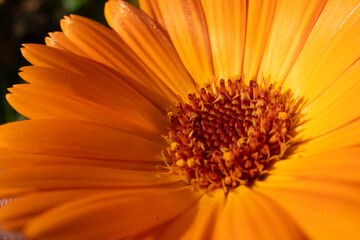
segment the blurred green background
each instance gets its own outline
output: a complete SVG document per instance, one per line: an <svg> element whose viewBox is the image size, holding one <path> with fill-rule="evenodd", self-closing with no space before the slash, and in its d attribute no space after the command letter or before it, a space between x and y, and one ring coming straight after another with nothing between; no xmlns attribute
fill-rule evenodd
<svg viewBox="0 0 360 240"><path fill-rule="evenodd" d="M18 114L10 107L5 98L8 88L14 84L22 82L18 75L18 69L23 66L30 64L21 56L20 49L22 43L39 43L43 44L48 32L59 31L60 29L59 21L64 15L75 14L81 15L98 21L106 25L103 10L106 0L0 0L0 124L25 118ZM131 3L138 6L138 0L127 0Z"/></svg>

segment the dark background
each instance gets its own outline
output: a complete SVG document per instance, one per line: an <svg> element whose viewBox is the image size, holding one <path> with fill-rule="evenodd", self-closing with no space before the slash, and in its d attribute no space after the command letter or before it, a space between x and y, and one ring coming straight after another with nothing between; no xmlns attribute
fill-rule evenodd
<svg viewBox="0 0 360 240"><path fill-rule="evenodd" d="M7 92L6 89L14 84L22 82L18 75L18 70L21 66L30 65L22 56L20 52L21 43L39 43L44 44L44 40L48 32L60 31L60 21L64 15L75 14L81 15L98 21L107 26L103 11L106 0L0 0L0 124L18 120L25 118L16 113L6 101L5 96ZM138 0L127 0L138 7Z"/></svg>

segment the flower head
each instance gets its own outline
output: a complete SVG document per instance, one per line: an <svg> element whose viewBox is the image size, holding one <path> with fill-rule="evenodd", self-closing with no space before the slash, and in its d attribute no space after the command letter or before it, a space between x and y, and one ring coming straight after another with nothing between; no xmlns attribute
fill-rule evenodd
<svg viewBox="0 0 360 240"><path fill-rule="evenodd" d="M0 197L15 199L0 209L0 221L4 229L21 232L30 239L274 239L360 239L359 145L360 137L359 75L360 71L360 2L356 0L272 1L216 0L140 0L141 10L121 0L110 0L105 7L105 16L112 30L84 17L72 15L61 20L62 32L50 33L45 45L25 44L21 51L32 66L22 67L20 75L28 84L15 85L6 97L14 108L30 120L0 125Z"/></svg>

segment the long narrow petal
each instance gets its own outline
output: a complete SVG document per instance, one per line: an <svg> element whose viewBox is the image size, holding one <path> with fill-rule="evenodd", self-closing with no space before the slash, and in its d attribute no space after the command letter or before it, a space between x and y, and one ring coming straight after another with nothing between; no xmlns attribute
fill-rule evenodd
<svg viewBox="0 0 360 240"><path fill-rule="evenodd" d="M73 201L80 198L91 196L91 195L106 192L112 190L106 189L77 189L75 190L70 190L48 191L37 193L30 194L23 197L17 199L7 204L1 208L0 213L0 219L2 223L2 227L9 230L19 230L27 224L29 220L52 208L57 206L66 202Z"/></svg>
<svg viewBox="0 0 360 240"><path fill-rule="evenodd" d="M156 126L149 124L149 120L145 119L133 112L122 111L122 113L102 107L95 103L84 100L76 97L60 95L56 92L50 91L48 89L39 87L32 85L22 85L24 84L15 86L9 90L12 94L7 95L7 99L16 110L25 116L31 119L53 119L78 120L97 123L120 129L127 132L156 141L161 141L161 131L158 130L160 126ZM136 117L135 119L130 116ZM155 125L156 121L153 122Z"/></svg>
<svg viewBox="0 0 360 240"><path fill-rule="evenodd" d="M49 46L63 50L74 53L80 56L88 57L89 59L89 55L85 52L75 44L62 32L50 32L48 37L45 38L46 45Z"/></svg>
<svg viewBox="0 0 360 240"><path fill-rule="evenodd" d="M146 64L120 37L116 32L103 26L97 22L87 18L75 15L71 15L70 17L67 17L61 21L61 27L66 36L90 56L94 61L98 61L127 76L149 89L154 93L167 96L170 99L176 99L177 95L183 94L180 92L176 92L177 89L171 89L166 83L168 79L163 79Z"/></svg>
<svg viewBox="0 0 360 240"><path fill-rule="evenodd" d="M137 119L144 117L151 121L151 119L161 124L162 112L153 105L152 101L148 99L141 93L128 84L127 80L125 80L118 75L113 73L99 64L79 58L73 55L65 55L58 52L50 51L46 48L36 46L35 50L41 50L45 52L50 56L56 57L64 62L64 66L57 62L53 62L46 66L30 66L21 68L20 76L27 82L47 88L51 91L55 91L59 94L68 95L81 98L103 106L113 110L124 116L128 116L136 122ZM27 55L28 48L23 50ZM77 67L74 70L73 66Z"/></svg>
<svg viewBox="0 0 360 240"><path fill-rule="evenodd" d="M160 29L158 25L154 22L144 13L134 6L121 0L113 0L106 3L105 8L105 15L108 23L119 35L125 42L142 60L148 67L172 89L177 93L187 94L189 90L195 91L195 85L182 63L167 35Z"/></svg>
<svg viewBox="0 0 360 240"><path fill-rule="evenodd" d="M360 184L360 177L359 173L360 169L360 162L358 161L360 154L360 147L348 147L348 148L329 150L311 155L301 156L290 156L289 159L277 162L272 173L278 176L286 176L298 179L304 179L317 181L323 179L331 181L344 182L351 184Z"/></svg>
<svg viewBox="0 0 360 240"><path fill-rule="evenodd" d="M358 47L360 44L360 38L358 37L360 33L360 3L356 0L347 0L343 1L329 0L311 33L301 53L284 83L284 86L293 90L296 95L302 96L311 101L324 91L332 83L352 65L360 56L360 51ZM336 17L333 16L336 12Z"/></svg>
<svg viewBox="0 0 360 240"><path fill-rule="evenodd" d="M61 166L79 166L98 167L116 169L130 170L149 171L165 171L163 164L163 162L156 160L151 161L147 160L138 161L130 160L120 160L116 161L110 160L99 160L88 158L83 158L67 157L50 155L38 154L32 154L20 152L15 151L7 149L0 149L0 169L28 169L33 167L42 166L54 167Z"/></svg>
<svg viewBox="0 0 360 240"><path fill-rule="evenodd" d="M139 4L142 11L143 11L150 17L155 21L158 23L165 29L165 26L164 21L161 14L160 8L158 4L159 3L152 0L139 0Z"/></svg>
<svg viewBox="0 0 360 240"><path fill-rule="evenodd" d="M157 85L152 82L150 78L148 79L144 76L140 79L146 80L146 84L151 84L151 89L142 82L138 82L128 77L123 75L115 69L112 69L87 58L79 56L69 52L51 47L35 44L25 44L25 48L21 49L24 56L27 60L35 66L55 68L89 76L93 74L98 77L98 81L104 81L105 84L112 81L117 78L121 86L120 89L129 89L129 86L134 89L129 92L137 91L162 111L170 106L177 98L174 93L166 91L161 93L162 89L154 89ZM108 82L103 78L105 74L110 77ZM115 89L119 89L118 85Z"/></svg>
<svg viewBox="0 0 360 240"><path fill-rule="evenodd" d="M50 64L47 66L29 66L21 68L20 76L27 82L44 87L54 91L56 90L61 93L78 97L100 104L108 108L121 112L121 109L135 108L141 114L146 115L151 111L155 114L161 114L161 112L153 106L151 102L135 89L130 86L121 76L114 74L99 64L89 61L85 61L74 56L65 56L51 51L47 52L48 48L45 49L41 48L39 50L43 50L51 56L58 57L58 59L69 64L60 67L58 63ZM77 60L76 69L72 69L69 65Z"/></svg>
<svg viewBox="0 0 360 240"><path fill-rule="evenodd" d="M99 239L118 239L137 234L164 223L181 214L201 197L201 193L192 191L190 186L185 188L161 190L154 189L139 191L130 190L126 191L113 192L99 195L72 202L61 206L43 214L29 223L26 227L25 234L31 238L42 238L61 239L75 239L79 240L92 238Z"/></svg>
<svg viewBox="0 0 360 240"><path fill-rule="evenodd" d="M267 196L275 201L286 210L286 211L298 224L305 233L311 239L332 239L336 236L346 239L359 239L358 223L360 222L360 193L358 184L354 185L336 181L322 180L317 181L313 179L299 179L288 177L280 177L272 176L264 181L259 183L255 190Z"/></svg>
<svg viewBox="0 0 360 240"><path fill-rule="evenodd" d="M316 138L303 142L298 145L295 154L301 156L306 156L317 153L322 152L328 151L334 149L342 149L347 147L356 146L360 144L360 118L358 118L353 121L346 123L338 128L328 132Z"/></svg>
<svg viewBox="0 0 360 240"><path fill-rule="evenodd" d="M162 240L173 239L211 239L213 231L212 230L215 226L216 220L218 216L222 211L225 204L226 197L222 189L216 191L203 196L198 202L179 217L168 225L158 239L164 239Z"/></svg>
<svg viewBox="0 0 360 240"><path fill-rule="evenodd" d="M161 14L163 18L166 29L183 63L195 81L201 86L212 81L214 77L211 54L211 48L208 35L205 18L202 8L200 0L177 0L169 1L155 0L150 3L159 6Z"/></svg>
<svg viewBox="0 0 360 240"><path fill-rule="evenodd" d="M98 159L129 160L148 160L152 161L156 160L161 161L160 153L163 147L159 144L116 129L97 124L78 121L64 120L27 120L23 121L5 124L0 126L0 148L2 148L27 153L52 155L59 156Z"/></svg>
<svg viewBox="0 0 360 240"><path fill-rule="evenodd" d="M259 77L271 78L272 81L277 82L281 82L286 76L290 70L298 56L319 16L327 0L316 0L312 1L304 0L293 1L283 0L278 0L276 8L271 31L266 49L264 54L259 73Z"/></svg>
<svg viewBox="0 0 360 240"><path fill-rule="evenodd" d="M359 95L360 89L360 83L359 79L360 71L360 61L357 61L353 66L342 75L330 86L311 103L306 108L302 110L304 123L300 125L297 129L302 134L304 138L313 138L315 137L339 128L352 121L360 117L360 99Z"/></svg>
<svg viewBox="0 0 360 240"><path fill-rule="evenodd" d="M58 92L50 91L47 88L39 87L35 85L21 84L9 89L12 94L7 95L7 99L16 110L25 116L31 119L53 119L78 120L97 123L120 129L127 132L156 141L161 142L161 132L164 131L165 125L164 120L160 116L158 122L156 121L156 117L147 119L135 112L136 109L125 109L119 113L117 111L100 106L96 103L79 98L67 95L58 94Z"/></svg>
<svg viewBox="0 0 360 240"><path fill-rule="evenodd" d="M227 200L224 209L218 216L214 231L214 239L294 239L304 239L305 237L301 230L297 226L295 221L277 204L273 201L245 187L241 187L241 188L228 194Z"/></svg>
<svg viewBox="0 0 360 240"><path fill-rule="evenodd" d="M224 1L210 0L201 0L206 20L210 41L214 66L214 69L217 79L225 79L234 78L239 79L242 72L245 38L246 24L246 17L247 4L245 0L228 0Z"/></svg>
<svg viewBox="0 0 360 240"><path fill-rule="evenodd" d="M61 166L51 167L48 166L44 167L32 167L30 172L28 169L12 169L0 172L0 187L3 189L10 188L27 188L40 190L53 189L65 189L98 188L132 188L156 186L157 187L173 184L181 181L180 178L167 172L156 172L134 171L113 169L98 167L74 166Z"/></svg>
<svg viewBox="0 0 360 240"><path fill-rule="evenodd" d="M272 24L276 4L276 0L259 0L257 1L248 1L247 16L246 37L244 58L243 73L245 77L246 81L256 78L268 39Z"/></svg>
<svg viewBox="0 0 360 240"><path fill-rule="evenodd" d="M0 189L0 199L9 199L19 196L23 195L24 193L28 193L34 190L34 189L29 190L28 188L14 188L10 189Z"/></svg>

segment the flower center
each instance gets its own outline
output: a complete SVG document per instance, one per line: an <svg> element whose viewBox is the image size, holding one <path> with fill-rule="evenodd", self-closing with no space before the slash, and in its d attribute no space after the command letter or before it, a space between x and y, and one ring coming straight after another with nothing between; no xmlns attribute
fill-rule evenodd
<svg viewBox="0 0 360 240"><path fill-rule="evenodd" d="M262 83L260 87L256 81L251 81L248 86L241 80L233 81L229 80L226 86L224 80L220 80L220 86L213 90L210 86L201 89L199 94L189 94L187 103L177 103L177 112L168 112L169 118L168 135L164 137L170 145L164 155L166 163L172 173L182 176L184 181L201 189L210 190L217 188L222 188L227 192L229 188L233 188L242 185L251 185L256 179L260 179L275 162L281 159L292 142L293 136L290 132L294 125L293 117L296 112L296 104L290 92L282 93L271 85Z"/></svg>

